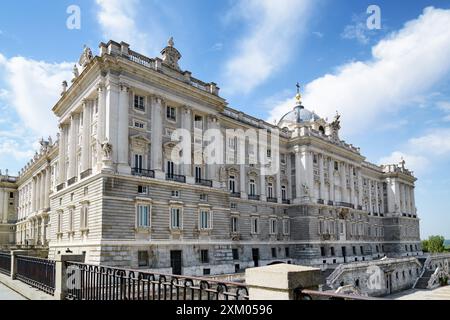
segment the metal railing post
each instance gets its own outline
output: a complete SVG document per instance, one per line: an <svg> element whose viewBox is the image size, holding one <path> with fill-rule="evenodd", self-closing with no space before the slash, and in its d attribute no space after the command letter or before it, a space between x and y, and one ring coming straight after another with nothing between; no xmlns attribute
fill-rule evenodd
<svg viewBox="0 0 450 320"><path fill-rule="evenodd" d="M20 255L27 255L28 252L25 250L14 250L12 251L11 252L11 279L14 280L15 280L17 272L17 256Z"/></svg>

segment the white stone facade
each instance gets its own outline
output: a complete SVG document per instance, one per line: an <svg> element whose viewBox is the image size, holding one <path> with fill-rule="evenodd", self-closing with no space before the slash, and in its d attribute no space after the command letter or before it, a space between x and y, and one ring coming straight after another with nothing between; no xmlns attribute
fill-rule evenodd
<svg viewBox="0 0 450 320"><path fill-rule="evenodd" d="M18 185L19 201L18 205L17 244L49 245L50 256L67 249L77 253L86 252L88 262L176 271L190 274L227 273L250 266L282 261L320 265L379 258L385 254L396 256L420 254L419 222L414 201L414 176L403 164L379 166L367 162L359 149L339 139L339 116L331 124L305 109L300 103L275 126L228 107L215 83L204 83L179 68L178 61L181 56L171 42L162 52L162 58L149 58L132 51L127 43L100 44L100 55L94 57L86 47L80 59L80 71L68 89L64 84L61 98L52 110L59 120L60 133L57 142L45 144L42 149L20 174ZM224 132L229 129L246 131L250 129L279 130L279 148L264 149L249 142L240 143L241 136L225 140L221 149L227 160L236 160L239 148L243 145L246 163L208 164L200 149L206 144L204 131L214 129ZM177 145L171 138L173 131L183 128L191 133L191 152L181 154L197 163L176 165L170 159ZM269 175L261 174L262 166L251 162L262 158L279 164L279 170Z"/></svg>

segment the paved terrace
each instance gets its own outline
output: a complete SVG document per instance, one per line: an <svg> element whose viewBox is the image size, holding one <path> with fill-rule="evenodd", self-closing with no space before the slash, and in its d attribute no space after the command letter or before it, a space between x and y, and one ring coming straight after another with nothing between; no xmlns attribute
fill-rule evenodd
<svg viewBox="0 0 450 320"><path fill-rule="evenodd" d="M391 295L385 298L397 300L450 300L450 286L443 287L439 287L435 289L431 290L412 289L410 290L404 291Z"/></svg>

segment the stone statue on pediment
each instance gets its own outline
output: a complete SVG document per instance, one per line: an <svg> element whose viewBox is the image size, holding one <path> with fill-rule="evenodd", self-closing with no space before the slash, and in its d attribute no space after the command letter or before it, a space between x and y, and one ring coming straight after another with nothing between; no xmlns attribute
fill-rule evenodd
<svg viewBox="0 0 450 320"><path fill-rule="evenodd" d="M83 52L79 60L79 64L82 68L86 67L93 58L93 55L91 49L85 45L84 44Z"/></svg>
<svg viewBox="0 0 450 320"><path fill-rule="evenodd" d="M339 131L341 128L340 121L340 117L341 117L337 111L336 114L333 121L332 121L330 125L331 131L331 138L336 142L340 141L339 136Z"/></svg>
<svg viewBox="0 0 450 320"><path fill-rule="evenodd" d="M67 81L63 81L62 84L62 90L61 95L65 95L63 94L67 91L68 85Z"/></svg>
<svg viewBox="0 0 450 320"><path fill-rule="evenodd" d="M308 188L307 184L303 183L305 184L302 184L303 190L303 194L306 196L310 195L309 194L309 186Z"/></svg>
<svg viewBox="0 0 450 320"><path fill-rule="evenodd" d="M74 79L73 77L72 82L74 82L79 76L79 71L77 66L76 63L73 67L73 71Z"/></svg>

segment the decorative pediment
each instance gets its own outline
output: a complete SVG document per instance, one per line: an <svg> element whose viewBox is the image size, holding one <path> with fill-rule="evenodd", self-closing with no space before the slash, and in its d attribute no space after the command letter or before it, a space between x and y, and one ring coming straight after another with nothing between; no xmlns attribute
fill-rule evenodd
<svg viewBox="0 0 450 320"><path fill-rule="evenodd" d="M142 134L136 134L138 135L134 135L129 138L132 140L137 141L141 140L139 141L145 141L145 142L150 144L151 142L151 140L147 138L147 137Z"/></svg>

